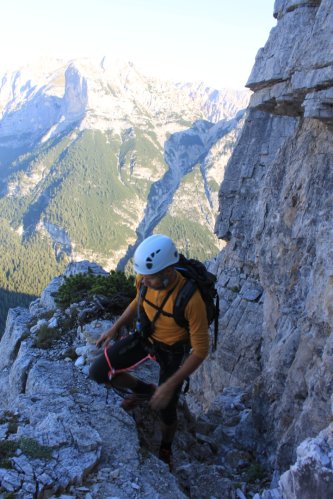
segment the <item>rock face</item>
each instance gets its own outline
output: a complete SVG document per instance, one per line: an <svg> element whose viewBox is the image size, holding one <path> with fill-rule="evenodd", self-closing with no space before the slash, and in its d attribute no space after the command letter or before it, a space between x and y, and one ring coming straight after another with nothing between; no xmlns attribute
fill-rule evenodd
<svg viewBox="0 0 333 499"><path fill-rule="evenodd" d="M333 445L332 438L332 423L315 438L308 438L297 448L297 461L288 471L283 474L280 481L283 497L290 498L311 498L315 497L322 498L330 498L333 494L333 490L332 449Z"/></svg>
<svg viewBox="0 0 333 499"><path fill-rule="evenodd" d="M274 9L277 25L271 32L266 46L259 51L248 85L254 92L250 102L250 111L237 146L228 164L220 191L220 213L216 223L216 234L229 243L214 263L218 278L222 308L219 347L211 362L206 364L204 370L206 405L225 385L253 386L253 413L255 424L261 435L259 446L264 457L279 471L286 470L296 457L296 448L305 438L314 437L330 423L332 415L331 403L333 380L332 348L333 344L333 234L332 230L333 150L332 141L333 105L333 6L330 0L306 1L276 0ZM326 488L326 493L304 495L295 489L292 496L286 491L284 497L331 497Z"/></svg>
<svg viewBox="0 0 333 499"><path fill-rule="evenodd" d="M97 356L95 341L111 324L107 321L92 321L77 327L73 313L79 309L69 308L66 313L62 312L44 296L31 304L30 309L13 309L8 316L6 330L1 340L0 357L0 437L0 494L12 494L21 499L53 497L58 493L71 490L73 497L87 498L116 496L120 498L151 497L185 498L174 477L166 470L166 466L151 453L144 457L140 455L140 445L134 419L120 409L118 397L112 391L108 397L106 387L98 385L87 378L88 361ZM82 262L76 266L72 264L67 270L67 276L89 269L96 274L101 274L101 268ZM50 285L48 291L56 292L63 279L58 277ZM42 335L54 338L48 349L41 345Z"/></svg>
<svg viewBox="0 0 333 499"><path fill-rule="evenodd" d="M173 473L156 457L161 439L158 414L150 410L146 402L130 414L119 408L121 398L114 392L98 385L88 377L90 363L101 353L95 344L97 338L111 326L115 319L113 305L100 295L74 303L64 310L58 309L54 296L65 277L88 271L99 276L104 272L100 267L89 262L71 263L64 274L53 280L45 290L42 297L31 303L29 310L20 308L11 310L8 316L6 331L0 343L0 496L14 495L19 499L70 497L81 499L116 497L123 499L144 497L183 498L227 497L234 498L257 494L267 482L267 475L258 466L254 453L258 436L253 425L249 394L243 388L231 387L218 396L206 414L202 414L195 420L188 409L185 398L181 396L178 412L179 425L173 447L174 463ZM137 375L149 382L157 382L158 365L151 361L138 368ZM246 295L254 297L253 290Z"/></svg>

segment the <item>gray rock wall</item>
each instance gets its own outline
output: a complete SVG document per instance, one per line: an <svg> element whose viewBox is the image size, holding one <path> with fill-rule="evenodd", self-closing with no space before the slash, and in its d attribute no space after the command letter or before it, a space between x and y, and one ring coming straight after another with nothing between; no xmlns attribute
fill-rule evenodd
<svg viewBox="0 0 333 499"><path fill-rule="evenodd" d="M0 343L0 497L14 497L20 499L67 497L84 498L118 497L122 499L142 497L186 498L166 466L152 453L142 452L134 418L121 409L119 398L114 392L88 379L89 363L98 353L95 342L102 332L110 327L110 321L96 320L83 324L76 321L72 314L82 312L81 317L91 312L84 301L64 311L57 308L51 294L57 291L64 279L63 275L53 280L44 292L43 297L32 303L29 310L18 308L9 311L5 332ZM103 271L97 264L86 262L68 265L66 276L90 270L99 276ZM50 345L42 347L40 332L48 335Z"/></svg>
<svg viewBox="0 0 333 499"><path fill-rule="evenodd" d="M218 350L201 371L205 384L205 401L207 405L222 388L229 385L253 385L253 411L256 424L261 433L261 453L280 470L284 470L295 460L297 445L307 437L314 437L329 424L331 417L331 400L333 381L332 343L333 309L333 233L332 229L333 205L333 145L332 141L333 105L333 5L331 0L294 2L296 1L275 1L274 14L278 21L264 48L259 51L247 85L254 91L247 120L238 144L228 165L220 191L220 213L216 223L217 235L229 242L215 262L222 308Z"/></svg>

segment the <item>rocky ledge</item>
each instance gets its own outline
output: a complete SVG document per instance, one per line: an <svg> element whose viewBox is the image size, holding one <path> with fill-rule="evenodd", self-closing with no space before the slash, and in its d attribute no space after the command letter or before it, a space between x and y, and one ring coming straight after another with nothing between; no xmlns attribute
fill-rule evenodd
<svg viewBox="0 0 333 499"><path fill-rule="evenodd" d="M1 399L0 424L0 497L6 498L11 494L20 499L55 497L92 498L190 497L201 499L208 497L249 498L261 499L292 497L290 490L304 490L304 472L314 489L326 491L327 484L332 484L332 438L328 429L314 439L307 439L299 448L297 462L281 478L273 476L257 452L260 435L255 426L250 392L244 387L229 387L218 395L207 410L199 407L195 379L188 395L182 395L179 411L179 429L175 443L173 473L156 457L159 441L158 416L145 404L130 415L120 408L121 398L114 392L96 384L88 378L89 365L99 352L95 345L96 338L114 321L114 316L98 297L73 304L65 310L58 308L53 297L65 278L61 276L52 281L42 294L41 298L32 303L29 310L18 308L10 311L5 332L0 343L0 393ZM80 263L69 266L65 274L70 275L87 271L103 274L103 270L95 264ZM156 381L157 368L155 363L149 362L139 370L139 375L149 381ZM249 301L259 297L262 290L243 285L243 298Z"/></svg>

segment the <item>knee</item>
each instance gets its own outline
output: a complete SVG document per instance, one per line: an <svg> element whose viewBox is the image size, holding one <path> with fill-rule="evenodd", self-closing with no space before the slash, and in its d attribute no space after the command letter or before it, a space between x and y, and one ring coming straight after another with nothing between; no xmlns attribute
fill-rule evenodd
<svg viewBox="0 0 333 499"><path fill-rule="evenodd" d="M94 362L90 367L89 372L89 378L96 382L100 384L105 383L108 381L108 377L107 372L106 372L102 369L100 367L98 362Z"/></svg>
<svg viewBox="0 0 333 499"><path fill-rule="evenodd" d="M162 421L165 425L169 427L177 424L177 411L176 407L167 407L163 410L161 410L160 416Z"/></svg>

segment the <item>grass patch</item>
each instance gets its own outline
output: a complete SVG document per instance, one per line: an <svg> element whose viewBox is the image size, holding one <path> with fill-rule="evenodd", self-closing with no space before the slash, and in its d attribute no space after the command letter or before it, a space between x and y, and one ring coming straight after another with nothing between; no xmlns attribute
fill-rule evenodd
<svg viewBox="0 0 333 499"><path fill-rule="evenodd" d="M44 349L50 348L53 344L54 341L60 338L60 331L52 329L51 329L45 324L46 325L42 325L37 333L36 337L34 341L34 347Z"/></svg>
<svg viewBox="0 0 333 499"><path fill-rule="evenodd" d="M61 358L64 359L69 358L73 361L75 361L78 357L77 353L76 355L75 349L74 347L70 347L62 354Z"/></svg>
<svg viewBox="0 0 333 499"><path fill-rule="evenodd" d="M4 441L0 441L0 466L1 468L10 469L12 468L12 464L10 458L13 457L18 447L18 445L17 441L7 440L2 440Z"/></svg>
<svg viewBox="0 0 333 499"><path fill-rule="evenodd" d="M261 481L265 478L266 474L266 473L264 469L259 462L253 462L249 467L246 474L246 481L250 483L253 483L257 481Z"/></svg>
<svg viewBox="0 0 333 499"><path fill-rule="evenodd" d="M52 455L52 447L44 446L40 444L35 440L31 438L26 437L22 437L17 440L4 440L0 441L0 467L8 469L14 468L11 460L14 456L17 450L20 449L22 453L29 457L33 459L40 459L47 460L51 459Z"/></svg>
<svg viewBox="0 0 333 499"><path fill-rule="evenodd" d="M47 460L51 459L52 455L52 448L50 447L39 444L36 440L26 437L21 437L19 440L19 447L24 454L34 459L42 459Z"/></svg>
<svg viewBox="0 0 333 499"><path fill-rule="evenodd" d="M13 434L17 433L18 424L19 420L18 416L10 411L5 411L0 419L0 424L8 424L8 427L7 432Z"/></svg>

